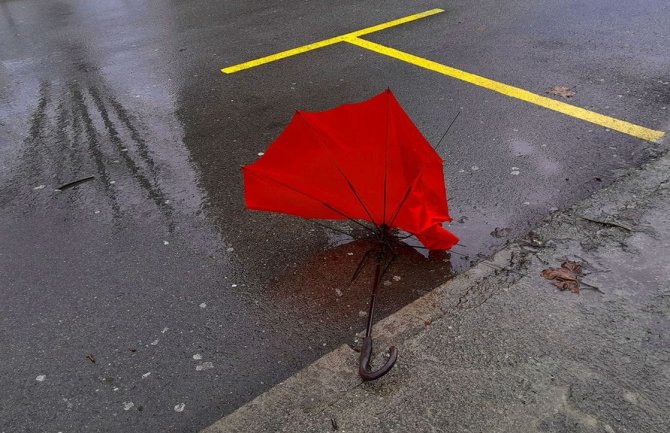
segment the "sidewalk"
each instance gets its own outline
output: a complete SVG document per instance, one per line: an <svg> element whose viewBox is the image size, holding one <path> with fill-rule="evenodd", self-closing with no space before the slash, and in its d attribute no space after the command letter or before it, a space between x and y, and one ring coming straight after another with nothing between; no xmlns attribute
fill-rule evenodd
<svg viewBox="0 0 670 433"><path fill-rule="evenodd" d="M399 347L400 356L395 370L379 381L362 384L356 375L357 353L345 345L206 429L205 433L246 432L611 432L670 432L670 192L670 157L665 156L628 175L571 209L554 214L546 224L524 239L447 283L376 325L376 347L382 350L392 343ZM580 295L560 290L540 275L547 267L559 267L565 259L581 262L585 271Z"/></svg>

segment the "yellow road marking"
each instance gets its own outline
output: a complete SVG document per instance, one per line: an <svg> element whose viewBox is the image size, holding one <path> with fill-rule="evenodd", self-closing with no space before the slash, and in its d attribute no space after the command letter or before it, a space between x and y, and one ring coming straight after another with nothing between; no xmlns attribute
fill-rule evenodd
<svg viewBox="0 0 670 433"><path fill-rule="evenodd" d="M444 12L444 9L433 9L423 12L408 16L384 23L349 33L299 47L236 65L221 69L221 72L229 74L279 60L338 43L347 41L347 40L403 24L433 15Z"/></svg>
<svg viewBox="0 0 670 433"><path fill-rule="evenodd" d="M230 74L338 43L345 42L454 78L521 100L585 121L651 142L658 142L665 136L665 132L651 129L601 114L538 94L448 66L414 55L360 38L361 36L444 12L441 8L431 10L408 16L349 33L313 43L221 69L223 73Z"/></svg>
<svg viewBox="0 0 670 433"><path fill-rule="evenodd" d="M507 96L525 101L551 110L635 137L652 142L658 142L665 134L664 132L650 129L591 111L547 97L538 95L523 89L499 82L451 67L417 56L359 38L347 38L347 42L372 51L445 75L500 93Z"/></svg>

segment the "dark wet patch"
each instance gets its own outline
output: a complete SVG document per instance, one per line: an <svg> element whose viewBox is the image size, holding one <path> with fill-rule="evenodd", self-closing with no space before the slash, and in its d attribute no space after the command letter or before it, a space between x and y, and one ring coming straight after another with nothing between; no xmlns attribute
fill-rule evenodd
<svg viewBox="0 0 670 433"><path fill-rule="evenodd" d="M268 289L268 295L280 309L307 323L325 323L332 328L326 333L336 335L338 329L350 327L352 336L365 326L365 320L374 272L374 258L368 258L355 280L351 281L366 252L375 246L370 241L359 240L349 242L316 254L309 258L288 268ZM432 255L429 259L410 246L399 244L395 257L382 279L377 304L379 312L378 317L383 317L412 301L452 276L452 267L449 253Z"/></svg>

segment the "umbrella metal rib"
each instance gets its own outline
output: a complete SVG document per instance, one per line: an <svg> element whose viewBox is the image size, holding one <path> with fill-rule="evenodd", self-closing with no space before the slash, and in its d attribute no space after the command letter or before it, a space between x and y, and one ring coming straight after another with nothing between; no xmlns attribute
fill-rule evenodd
<svg viewBox="0 0 670 433"><path fill-rule="evenodd" d="M372 233L375 233L375 230L350 216L326 202L322 200L317 199L306 193L294 187L283 182L279 181L275 179L270 176L262 174L258 172L252 171L247 171L248 174L254 175L264 179L282 186L290 190L322 204L322 205L336 213L342 216L346 219L362 227L366 230Z"/></svg>
<svg viewBox="0 0 670 433"><path fill-rule="evenodd" d="M332 157L330 160L336 169L344 179L347 183L350 189L361 206L370 219L370 221L374 223L374 219L371 213L359 194L356 190L353 184L344 172L337 162L335 157L327 146L323 143L319 134L316 134L315 128L306 120L298 110L297 115L310 131L316 138L319 143L325 148Z"/></svg>

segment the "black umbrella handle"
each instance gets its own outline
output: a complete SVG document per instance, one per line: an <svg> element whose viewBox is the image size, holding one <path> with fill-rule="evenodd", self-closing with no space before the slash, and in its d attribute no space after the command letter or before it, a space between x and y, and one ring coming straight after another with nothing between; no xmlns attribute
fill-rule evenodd
<svg viewBox="0 0 670 433"><path fill-rule="evenodd" d="M375 300L379 285L383 274L386 269L383 269L384 255L382 249L377 256L374 279L369 307L366 331L359 360L359 375L365 381L375 380L383 376L389 372L397 361L398 352L395 346L389 347L389 358L383 366L376 370L371 370L370 362L372 357L373 346L373 342L371 334L374 314Z"/></svg>
<svg viewBox="0 0 670 433"><path fill-rule="evenodd" d="M372 336L366 336L363 341L362 349L359 360L359 376L365 381L369 381L379 379L390 371L397 361L398 352L395 346L391 346L389 349L389 358L378 370L371 370L370 364L373 348Z"/></svg>

